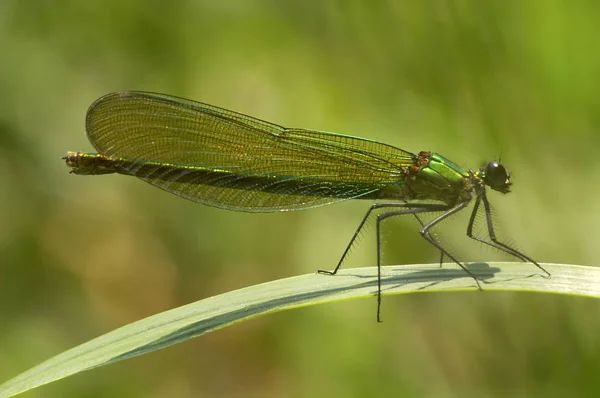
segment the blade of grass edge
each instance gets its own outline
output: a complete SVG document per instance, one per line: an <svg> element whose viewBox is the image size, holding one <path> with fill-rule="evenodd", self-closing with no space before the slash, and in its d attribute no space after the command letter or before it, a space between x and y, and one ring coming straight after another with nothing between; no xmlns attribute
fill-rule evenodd
<svg viewBox="0 0 600 398"><path fill-rule="evenodd" d="M55 356L24 372L0 385L0 398L10 397L40 386L77 373L157 350L224 327L248 318L288 309L342 300L373 296L377 290L377 267L343 269L335 276L311 274L282 279L245 288L208 298L152 316L119 328ZM469 266L470 271L481 280L484 291L527 291L600 297L600 267L592 267L572 265L542 264L553 276L546 278L533 266L522 263L476 263ZM384 295L424 292L477 291L474 281L454 264L445 264L441 269L437 264L382 266L382 291Z"/></svg>

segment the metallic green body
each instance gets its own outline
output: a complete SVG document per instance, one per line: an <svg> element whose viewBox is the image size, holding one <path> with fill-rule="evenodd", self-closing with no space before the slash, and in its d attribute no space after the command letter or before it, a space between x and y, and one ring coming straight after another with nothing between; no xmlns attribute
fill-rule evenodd
<svg viewBox="0 0 600 398"><path fill-rule="evenodd" d="M432 153L429 161L427 165L419 169L411 187L415 194L415 199L425 199L442 201L448 204L454 204L460 199L464 190L468 188L469 171L461 167L444 157L436 153Z"/></svg>
<svg viewBox="0 0 600 398"><path fill-rule="evenodd" d="M300 210L351 199L384 200L396 202L419 200L439 201L449 205L470 200L474 184L479 179L476 175L436 153L424 152L414 154L392 146L367 139L307 129L287 128L218 107L160 94L141 92L111 93L97 100L88 111L86 119L87 137L99 153L69 152L64 159L74 174L87 175L116 173L134 176L164 190L187 199L230 210L257 212Z"/></svg>
<svg viewBox="0 0 600 398"><path fill-rule="evenodd" d="M374 182L324 180L324 179L283 175L197 166L188 166L159 162L137 160L133 161L121 158L113 159L100 154L91 153L69 152L65 158L67 165L72 168L72 173L79 175L96 175L116 173L124 175L132 175L147 181L160 181L164 184L171 182L175 184L195 185L202 189L227 187L227 189L249 194L255 191L273 195L284 195L286 199L281 199L279 203L284 200L291 205L301 201L302 195L307 200L311 197L331 201L354 198L359 199L386 199L391 200L408 199L404 181L400 180L391 184L378 184ZM167 191L178 194L192 200L196 200L196 196L188 197L167 188ZM232 204L227 206L216 206L237 210ZM311 191L311 195L303 195L301 192ZM197 200L203 203L203 197ZM363 193L357 196L357 192Z"/></svg>

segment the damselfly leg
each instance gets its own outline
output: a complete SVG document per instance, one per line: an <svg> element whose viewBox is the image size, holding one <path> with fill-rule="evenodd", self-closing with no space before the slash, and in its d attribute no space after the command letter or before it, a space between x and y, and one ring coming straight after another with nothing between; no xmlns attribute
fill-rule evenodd
<svg viewBox="0 0 600 398"><path fill-rule="evenodd" d="M537 266L541 270L549 276L551 276L551 274L537 262L530 257L500 241L497 239L493 225L490 204L485 194L481 194L476 199L470 218L466 233L468 237L509 254L525 262L529 262ZM476 217L480 209L481 202L483 202L488 234L491 241L478 237L473 234L473 228Z"/></svg>

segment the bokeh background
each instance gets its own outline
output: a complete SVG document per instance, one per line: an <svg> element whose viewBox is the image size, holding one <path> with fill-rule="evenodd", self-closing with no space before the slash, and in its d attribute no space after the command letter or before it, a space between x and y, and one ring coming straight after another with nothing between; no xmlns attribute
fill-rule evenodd
<svg viewBox="0 0 600 398"><path fill-rule="evenodd" d="M369 204L356 201L307 211L278 214L248 214L223 211L188 202L128 176L72 176L60 158L68 151L92 151L84 133L85 111L96 98L111 91L134 89L168 93L244 112L285 126L312 128L372 138L412 151L434 150L471 169L500 156L514 176L514 193L490 195L504 236L538 261L594 265L600 260L599 232L600 54L598 50L600 3L593 0L557 0L255 1L237 0L211 1L105 0L101 2L0 0L0 381L6 380L56 354L127 323L184 304L241 287L334 266ZM216 396L298 397L327 396L354 397L391 395L455 397L520 396L592 396L600 394L600 312L596 299L520 293L459 293L385 297L382 324L375 324L375 300L359 300L278 313L234 325L174 347L71 377L22 395L26 397L183 397ZM387 263L437 262L438 254L419 237L415 219L388 224L385 255ZM486 261L508 259L465 238L466 214L447 222L439 235L463 261ZM347 266L366 266L375 264L373 229L356 248Z"/></svg>

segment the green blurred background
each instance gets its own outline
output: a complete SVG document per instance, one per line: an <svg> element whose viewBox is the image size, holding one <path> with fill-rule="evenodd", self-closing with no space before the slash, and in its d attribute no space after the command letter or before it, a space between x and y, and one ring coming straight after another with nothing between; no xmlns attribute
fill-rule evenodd
<svg viewBox="0 0 600 398"><path fill-rule="evenodd" d="M0 9L0 383L62 351L135 320L203 298L258 283L333 267L369 204L357 201L301 212L281 214L244 214L209 208L172 196L133 178L118 176L83 177L70 175L61 158L68 151L92 151L84 133L84 115L91 102L107 92L132 89L169 93L232 109L287 126L319 129L377 139L413 152L432 149L471 169L500 155L515 178L513 194L490 194L504 236L538 261L595 265L600 257L599 226L600 64L599 40L600 3L593 0L483 1L479 0L341 1L206 1L106 0L101 2L1 0ZM600 395L600 314L597 300L546 295L499 293L458 293L385 297L382 324L375 324L375 300L351 301L278 313L234 325L174 347L71 377L22 395L28 397L167 397L229 396L292 397L332 396L355 397L393 395L455 397ZM388 224L385 255L388 263L437 262L438 254L419 237L415 219ZM467 213L447 222L440 235L464 261L485 261L508 259L466 238ZM355 249L348 267L375 264L373 228Z"/></svg>

